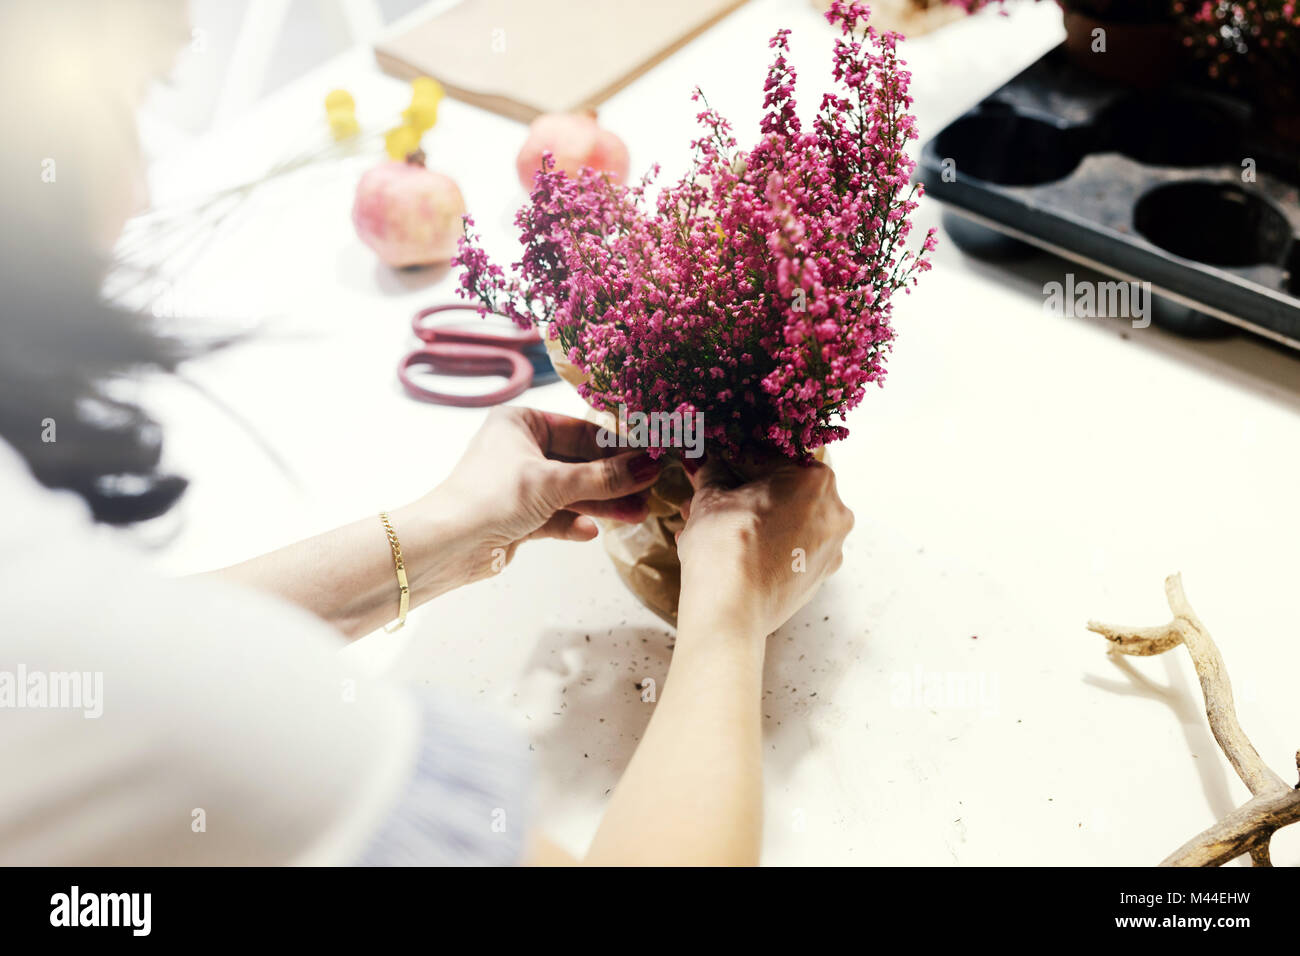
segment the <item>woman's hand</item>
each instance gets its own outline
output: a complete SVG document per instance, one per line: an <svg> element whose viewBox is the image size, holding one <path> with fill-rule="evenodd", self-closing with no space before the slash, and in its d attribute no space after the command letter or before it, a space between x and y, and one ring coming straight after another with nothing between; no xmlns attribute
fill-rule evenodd
<svg viewBox="0 0 1300 956"><path fill-rule="evenodd" d="M412 609L444 592L501 571L523 539L546 537L588 541L598 533L591 515L639 521L646 517L645 491L658 476L659 466L641 452L620 453L597 445L597 425L528 408L494 409L449 477L438 488L411 504L389 513L402 549ZM394 619L399 609L399 593L390 546L377 516L370 517L211 574L219 578L276 595L311 611L350 637L361 636Z"/></svg>
<svg viewBox="0 0 1300 956"><path fill-rule="evenodd" d="M787 462L747 471L747 482L721 463L710 461L691 472L692 461L685 459L695 492L683 510L687 520L678 540L683 575L676 642L668 677L647 729L617 787L586 859L593 864L757 864L762 834L762 678L766 636L785 622L841 563L841 546L852 524L852 515L838 498L831 469L818 463L805 467Z"/></svg>
<svg viewBox="0 0 1300 956"><path fill-rule="evenodd" d="M448 478L414 508L439 515L470 547L460 558L464 575L458 583L469 583L501 570L524 540L547 537L579 541L592 540L598 532L592 515L637 523L647 517L646 491L658 477L660 466L643 452L600 447L597 443L598 426L589 422L523 407L500 407L493 410Z"/></svg>
<svg viewBox="0 0 1300 956"><path fill-rule="evenodd" d="M677 541L683 576L678 618L707 621L738 620L764 636L776 630L812 597L824 579L842 564L842 545L853 524L853 515L837 495L833 471L822 463L803 465L787 461L764 466L745 481L722 462L711 459L690 475L695 493L682 510L687 522Z"/></svg>

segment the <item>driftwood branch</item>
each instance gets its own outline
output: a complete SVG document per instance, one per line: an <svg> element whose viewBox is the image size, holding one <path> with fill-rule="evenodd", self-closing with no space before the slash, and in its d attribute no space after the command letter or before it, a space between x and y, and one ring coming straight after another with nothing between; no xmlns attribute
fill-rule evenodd
<svg viewBox="0 0 1300 956"><path fill-rule="evenodd" d="M1183 845L1160 864L1168 866L1217 866L1248 853L1256 866L1270 866L1269 845L1273 832L1300 819L1300 783L1292 787L1266 765L1240 726L1224 661L1211 637L1187 601L1179 574L1166 578L1165 589L1173 620L1157 627L1131 628L1088 622L1088 628L1110 640L1112 652L1140 656L1157 655L1181 644L1186 647L1195 667L1203 693L1210 729L1237 774L1253 795L1250 800ZM1300 771L1300 751L1295 757Z"/></svg>

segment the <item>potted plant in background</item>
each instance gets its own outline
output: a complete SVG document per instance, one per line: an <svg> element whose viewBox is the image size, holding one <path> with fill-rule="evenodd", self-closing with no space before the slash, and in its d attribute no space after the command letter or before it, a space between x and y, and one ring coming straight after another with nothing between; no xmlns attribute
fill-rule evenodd
<svg viewBox="0 0 1300 956"><path fill-rule="evenodd" d="M1072 62L1101 77L1138 88L1153 88L1177 76L1180 58L1179 36L1169 0L1056 0L1062 8L1066 36L1065 48Z"/></svg>
<svg viewBox="0 0 1300 956"><path fill-rule="evenodd" d="M1252 101L1263 120L1280 138L1293 143L1300 142L1300 4L1292 0L1251 0L1247 2L1187 2L1175 0L1174 7L1183 36L1182 42L1194 58L1204 64L1210 78Z"/></svg>
<svg viewBox="0 0 1300 956"><path fill-rule="evenodd" d="M1300 3L1295 0L1055 0L1062 9L1067 36L1065 48L1073 63L1095 74L1129 86L1151 88L1187 72L1188 61L1198 65L1197 74L1251 102L1270 129L1286 142L1300 142ZM1006 0L911 0L919 10L945 2L973 12Z"/></svg>
<svg viewBox="0 0 1300 956"><path fill-rule="evenodd" d="M1066 34L1065 49L1072 62L1095 75L1132 87L1151 88L1165 83L1177 74L1180 60L1180 38L1171 0L1056 0L1062 11ZM971 13L993 4L1002 5L1006 0L946 0ZM913 0L918 6L928 7L937 0Z"/></svg>

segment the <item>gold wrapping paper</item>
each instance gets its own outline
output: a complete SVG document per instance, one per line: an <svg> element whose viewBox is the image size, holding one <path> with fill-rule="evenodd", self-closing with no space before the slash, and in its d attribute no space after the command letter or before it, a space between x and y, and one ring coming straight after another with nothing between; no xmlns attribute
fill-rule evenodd
<svg viewBox="0 0 1300 956"><path fill-rule="evenodd" d="M613 520L597 519L604 547L622 581L643 604L675 627L680 584L680 568L674 535L684 526L679 507L691 494L691 487L679 460L669 459L649 495L649 516L642 523L635 525ZM586 380L586 375L568 360L556 339L547 337L546 344L550 359L560 377L575 389ZM613 431L619 426L615 415L588 407L585 418Z"/></svg>

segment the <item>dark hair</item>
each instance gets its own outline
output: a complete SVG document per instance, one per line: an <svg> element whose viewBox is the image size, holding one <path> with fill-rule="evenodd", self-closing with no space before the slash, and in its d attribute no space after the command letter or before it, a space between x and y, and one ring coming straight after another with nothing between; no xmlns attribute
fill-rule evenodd
<svg viewBox="0 0 1300 956"><path fill-rule="evenodd" d="M159 471L162 448L161 428L139 406L112 391L114 381L126 374L148 370L173 371L191 350L174 340L155 333L148 318L102 303L99 293L100 272L84 248L78 250L75 236L37 224L16 225L6 213L0 227L0 434L26 461L36 479L48 487L73 490L87 502L97 520L120 525L155 517L167 511L184 492L186 480Z"/></svg>
<svg viewBox="0 0 1300 956"><path fill-rule="evenodd" d="M187 29L182 4L135 1L103 6L86 0L60 0L56 3L8 2L0 12L0 73L10 93L0 99L0 123L6 144L0 154L0 436L17 450L41 484L79 493L99 521L122 525L160 515L174 504L186 487L185 479L161 472L162 438L158 424L121 392L124 378L149 370L170 372L197 350L159 332L152 319L106 303L100 294L107 263L103 249L132 203L123 199L138 165L133 112L144 83L167 70Z"/></svg>

